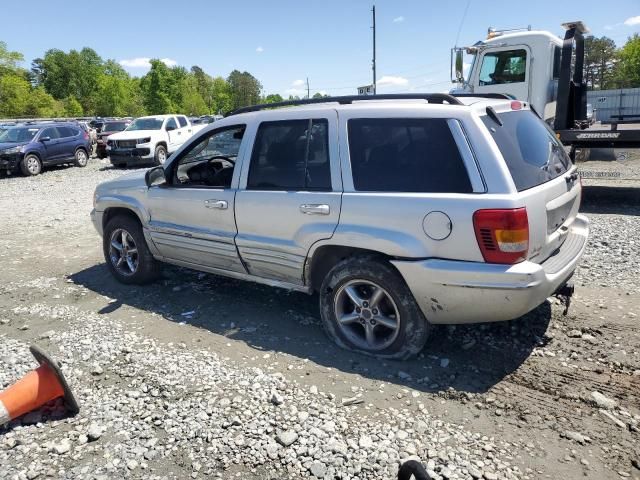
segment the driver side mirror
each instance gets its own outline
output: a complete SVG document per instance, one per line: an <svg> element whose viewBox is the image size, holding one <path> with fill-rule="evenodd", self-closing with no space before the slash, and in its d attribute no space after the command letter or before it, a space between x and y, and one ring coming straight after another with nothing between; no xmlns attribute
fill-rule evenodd
<svg viewBox="0 0 640 480"><path fill-rule="evenodd" d="M161 166L156 166L146 171L145 177L145 182L148 188L166 183L166 180L164 168Z"/></svg>
<svg viewBox="0 0 640 480"><path fill-rule="evenodd" d="M458 48L455 52L455 73L457 82L464 83L463 58L463 50Z"/></svg>
<svg viewBox="0 0 640 480"><path fill-rule="evenodd" d="M166 131L172 131L176 129L176 127L172 125L167 125L166 127Z"/></svg>
<svg viewBox="0 0 640 480"><path fill-rule="evenodd" d="M40 137L40 142L46 142L51 140L52 139L48 136L43 136L45 137Z"/></svg>

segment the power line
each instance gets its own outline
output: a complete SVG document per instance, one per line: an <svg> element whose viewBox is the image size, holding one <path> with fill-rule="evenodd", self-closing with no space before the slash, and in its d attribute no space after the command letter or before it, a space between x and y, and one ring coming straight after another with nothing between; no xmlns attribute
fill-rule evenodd
<svg viewBox="0 0 640 480"><path fill-rule="evenodd" d="M459 38L464 22L466 18L467 12L469 8L471 0L467 0L467 3L461 19L454 44L457 48Z"/></svg>

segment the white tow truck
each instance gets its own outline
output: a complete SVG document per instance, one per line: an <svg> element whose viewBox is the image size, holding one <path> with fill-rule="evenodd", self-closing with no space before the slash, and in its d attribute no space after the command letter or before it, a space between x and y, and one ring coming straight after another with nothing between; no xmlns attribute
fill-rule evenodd
<svg viewBox="0 0 640 480"><path fill-rule="evenodd" d="M618 129L618 124L631 124L635 121L622 119L606 130L600 126L591 128L587 115L586 86L583 80L584 50L584 35L590 31L581 21L563 23L565 34L563 39L546 31L526 29L502 30L489 29L487 38L467 47L454 47L451 51L451 65L452 81L458 83L458 87L451 90L451 94L510 98L528 102L531 108L552 127L563 144L570 149L571 158L578 161L587 160L591 148L618 148L631 149L640 148L640 129L628 128ZM468 75L464 75L464 54L472 55Z"/></svg>

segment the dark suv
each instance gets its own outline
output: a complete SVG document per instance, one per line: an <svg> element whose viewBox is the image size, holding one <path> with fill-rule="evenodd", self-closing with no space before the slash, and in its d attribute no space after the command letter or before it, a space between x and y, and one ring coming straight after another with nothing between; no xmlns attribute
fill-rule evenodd
<svg viewBox="0 0 640 480"><path fill-rule="evenodd" d="M0 170L11 172L20 170L24 175L38 175L44 166L68 163L73 163L77 166L82 167L86 166L91 148L89 135L76 124L68 123L46 123L42 124L26 124L15 126L0 132Z"/></svg>
<svg viewBox="0 0 640 480"><path fill-rule="evenodd" d="M112 121L105 121L103 125L100 133L98 133L97 140L96 155L101 159L108 157L107 146L107 140L110 135L125 130L130 125L131 121L127 120L116 120Z"/></svg>

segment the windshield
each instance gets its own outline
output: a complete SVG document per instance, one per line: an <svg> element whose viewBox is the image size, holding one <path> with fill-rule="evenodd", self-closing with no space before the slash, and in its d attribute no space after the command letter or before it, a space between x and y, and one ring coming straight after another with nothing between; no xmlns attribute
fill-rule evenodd
<svg viewBox="0 0 640 480"><path fill-rule="evenodd" d="M106 122L103 127L102 130L107 132L122 131L127 127L127 123L125 122Z"/></svg>
<svg viewBox="0 0 640 480"><path fill-rule="evenodd" d="M541 120L529 110L523 110L498 114L499 119L503 122L502 126L488 115L481 117L485 125L489 130L503 156L518 191L522 191L544 183L565 173L571 167L571 162L562 145L545 122Z"/></svg>
<svg viewBox="0 0 640 480"><path fill-rule="evenodd" d="M10 128L6 130L0 130L0 143L16 143L29 142L35 135L39 129L37 128L23 128Z"/></svg>
<svg viewBox="0 0 640 480"><path fill-rule="evenodd" d="M140 118L133 121L126 129L127 131L144 130L160 130L162 126L164 119L160 118Z"/></svg>

